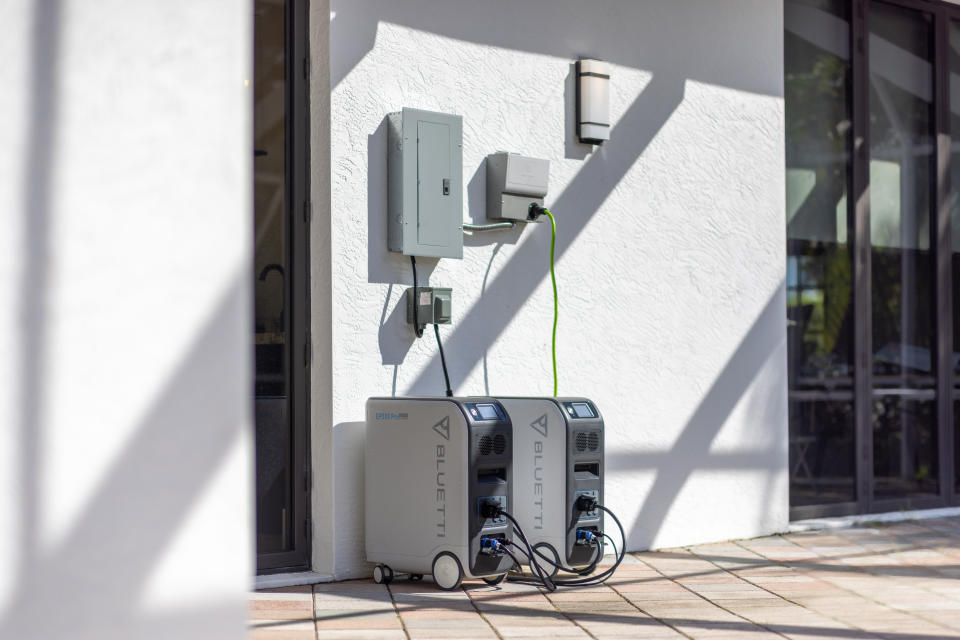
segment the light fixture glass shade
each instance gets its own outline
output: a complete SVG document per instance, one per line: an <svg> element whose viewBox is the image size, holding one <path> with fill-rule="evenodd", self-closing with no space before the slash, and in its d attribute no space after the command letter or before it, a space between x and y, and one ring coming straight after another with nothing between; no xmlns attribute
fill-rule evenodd
<svg viewBox="0 0 960 640"><path fill-rule="evenodd" d="M578 137L582 143L599 144L609 139L610 126L609 109L609 62L590 59L580 59L577 63L577 123Z"/></svg>

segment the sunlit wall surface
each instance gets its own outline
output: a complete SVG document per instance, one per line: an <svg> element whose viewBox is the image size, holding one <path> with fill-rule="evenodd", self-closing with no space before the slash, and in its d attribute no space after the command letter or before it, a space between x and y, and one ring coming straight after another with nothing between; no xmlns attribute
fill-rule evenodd
<svg viewBox="0 0 960 640"><path fill-rule="evenodd" d="M443 395L443 379L435 339L415 339L405 320L404 290L413 283L409 258L387 252L386 114L407 106L463 116L464 222L485 223L485 156L502 149L550 160L548 205L557 218L558 338L559 392L594 399L607 422L606 496L627 527L629 549L756 535L781 529L788 519L783 134L783 5L763 0L664 2L657 0L486 2L467 0L344 0L331 3L331 196L332 401L329 426L314 420L314 435L332 427L336 575L369 575L362 561L363 404L369 395ZM417 259L420 283L453 288L453 323L440 328L455 394L550 395L552 388L550 345L553 305L548 263L549 226L529 223L512 230L466 236L463 260ZM581 144L575 139L574 62L583 55L611 62L611 138L601 148Z"/></svg>

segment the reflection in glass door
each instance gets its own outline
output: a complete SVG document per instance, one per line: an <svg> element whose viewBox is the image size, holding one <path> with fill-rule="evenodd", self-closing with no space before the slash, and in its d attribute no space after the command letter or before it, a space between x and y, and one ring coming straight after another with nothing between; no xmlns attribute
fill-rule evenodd
<svg viewBox="0 0 960 640"><path fill-rule="evenodd" d="M285 145L284 4L258 0L255 4L254 122L255 274L255 344L256 364L255 401L257 472L257 541L259 553L286 551L291 547L291 442L287 408L287 355L288 345L285 313L286 291L286 222Z"/></svg>
<svg viewBox="0 0 960 640"><path fill-rule="evenodd" d="M305 430L300 390L305 373L296 374L293 345L302 321L297 315L297 267L296 222L292 213L297 190L297 158L292 141L293 124L291 58L291 24L292 0L254 0L253 124L254 208L254 268L253 272L255 380L254 395L256 466L256 538L259 571L305 567L307 562L306 537L309 533L306 493L309 475L305 476Z"/></svg>
<svg viewBox="0 0 960 640"><path fill-rule="evenodd" d="M787 242L787 292L789 409L790 413L789 459L791 507L856 501L855 471L852 260L848 197L851 134L849 88L849 3L845 0L786 0L785 71Z"/></svg>
<svg viewBox="0 0 960 640"><path fill-rule="evenodd" d="M932 495L938 494L938 469L934 290L935 274L930 222L933 214L935 161L933 46L933 15L876 1L870 5L870 96L869 100L871 293L873 400L872 404L874 499Z"/></svg>
<svg viewBox="0 0 960 640"><path fill-rule="evenodd" d="M952 226L950 260L950 272L954 286L951 315L953 327L951 356L950 361L953 420L951 429L954 442L954 448L952 457L954 466L953 480L955 493L960 494L960 293L955 288L960 285L960 143L954 141L951 146L951 186L949 201ZM949 24L948 49L949 55L949 77L950 97L949 110L951 137L960 140L960 21L951 20Z"/></svg>

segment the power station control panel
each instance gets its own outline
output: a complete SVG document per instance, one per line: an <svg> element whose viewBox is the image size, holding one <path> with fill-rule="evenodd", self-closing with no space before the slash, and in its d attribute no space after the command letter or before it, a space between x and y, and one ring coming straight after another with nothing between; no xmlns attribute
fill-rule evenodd
<svg viewBox="0 0 960 640"><path fill-rule="evenodd" d="M466 406L471 416L476 420L486 421L489 420L501 420L506 418L501 407L497 404L483 403L466 403Z"/></svg>
<svg viewBox="0 0 960 640"><path fill-rule="evenodd" d="M591 418L596 418L597 414L588 402L568 402L563 404L566 411L571 418L578 418L582 419Z"/></svg>

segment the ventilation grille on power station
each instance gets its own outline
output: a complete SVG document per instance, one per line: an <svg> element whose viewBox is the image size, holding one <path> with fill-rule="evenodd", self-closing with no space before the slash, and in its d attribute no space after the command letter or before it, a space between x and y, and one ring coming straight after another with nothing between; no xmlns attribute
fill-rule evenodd
<svg viewBox="0 0 960 640"><path fill-rule="evenodd" d="M505 453L507 449L507 439L505 435L499 433L494 435L484 435L480 437L477 443L477 451L480 456L484 456L495 455L499 456Z"/></svg>
<svg viewBox="0 0 960 640"><path fill-rule="evenodd" d="M575 439L575 444L577 452L583 452L587 451L594 452L598 451L599 447L599 433L595 431L591 432L581 432L576 432Z"/></svg>

